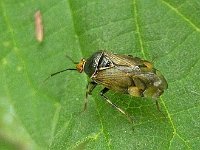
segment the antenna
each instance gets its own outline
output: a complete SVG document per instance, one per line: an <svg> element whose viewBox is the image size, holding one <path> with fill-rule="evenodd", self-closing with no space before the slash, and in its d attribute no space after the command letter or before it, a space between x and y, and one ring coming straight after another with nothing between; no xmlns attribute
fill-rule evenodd
<svg viewBox="0 0 200 150"><path fill-rule="evenodd" d="M66 56L72 63L77 64L80 62L75 62L70 56L66 55Z"/></svg>
<svg viewBox="0 0 200 150"><path fill-rule="evenodd" d="M51 74L49 77L44 80L44 83L46 81L50 78L56 75L69 70L78 70L74 68L68 68L63 70L62 70Z"/></svg>
<svg viewBox="0 0 200 150"><path fill-rule="evenodd" d="M51 74L49 77L44 80L44 82L48 80L50 78L56 75L69 70L76 70L77 72L77 69L75 68L69 68L62 70ZM79 65L79 62L75 62L70 56L66 55L66 56L72 63L77 65L78 63Z"/></svg>

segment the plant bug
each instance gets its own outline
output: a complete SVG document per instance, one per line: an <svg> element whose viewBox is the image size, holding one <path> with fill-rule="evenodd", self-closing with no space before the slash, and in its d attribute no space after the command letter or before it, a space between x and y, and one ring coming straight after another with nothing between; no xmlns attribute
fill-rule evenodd
<svg viewBox="0 0 200 150"><path fill-rule="evenodd" d="M106 101L120 112L126 116L131 123L132 121L131 117L124 111L116 105L109 100L105 93L111 90L130 95L138 97L150 97L156 99L156 104L159 110L159 104L158 106L157 98L167 89L168 85L166 80L162 74L156 69L154 67L152 63L146 60L140 59L140 58L129 55L114 54L114 53L103 51L97 51L92 56L87 59L83 59L78 63L74 62L70 57L70 59L75 65L76 63L76 68L71 69L67 69L51 74L50 78L51 77L59 73L69 70L76 70L80 73L85 72L90 79L87 86L86 97L85 99L84 110L86 110L88 101L88 95L91 95L93 90L98 85L103 85L104 87L100 92L100 94Z"/></svg>

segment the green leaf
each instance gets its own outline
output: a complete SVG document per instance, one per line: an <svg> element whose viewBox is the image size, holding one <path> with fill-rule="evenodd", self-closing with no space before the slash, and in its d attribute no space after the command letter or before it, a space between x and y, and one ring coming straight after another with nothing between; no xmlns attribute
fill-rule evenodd
<svg viewBox="0 0 200 150"><path fill-rule="evenodd" d="M72 0L26 1L0 0L0 7L0 132L0 148L15 149L119 149L198 149L200 145L200 84L199 80L200 64L199 42L200 38L200 16L199 12L200 4L198 0L189 1L177 0L103 0ZM80 113L83 109L87 80L87 76L72 70L55 76L44 82L51 73L67 68L75 68L74 64L64 56L68 55L78 62L82 58L87 58L96 51L101 49L122 54L129 54L153 61L157 69L161 71L168 81L169 87L159 100L164 117L156 108L154 99L137 98L115 92L110 92L106 95L115 103L134 117L135 123L131 125L124 116L110 106L99 96L100 86L95 89L92 96L89 96L89 105L87 111ZM41 11L43 19L44 31L44 39L42 43L38 43L35 37L34 15L37 10Z"/></svg>

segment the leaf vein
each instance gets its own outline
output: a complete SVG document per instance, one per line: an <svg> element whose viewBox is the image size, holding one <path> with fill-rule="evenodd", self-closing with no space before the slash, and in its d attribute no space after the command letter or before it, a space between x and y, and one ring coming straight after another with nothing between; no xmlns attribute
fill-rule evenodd
<svg viewBox="0 0 200 150"><path fill-rule="evenodd" d="M2 1L1 0L1 5L3 13L3 16L5 21L10 34L11 34L12 40L13 45L16 47L16 41L14 39L14 31L12 27L11 28L11 23L9 21L5 8L4 2ZM8 91L10 91L8 86L6 86L6 90L8 95L9 95L11 101L11 99L10 92ZM25 131L30 135L31 139L31 140L35 142L35 141L31 136L25 127L24 126ZM13 106L14 108L14 104L12 104ZM15 51L16 53L16 50ZM5 73L4 74L5 76Z"/></svg>
<svg viewBox="0 0 200 150"><path fill-rule="evenodd" d="M77 41L79 46L79 49L83 57L83 54L81 48L80 38L78 37L80 37L77 32L76 29L74 22L75 22L74 19L74 17L71 4L70 1L71 0L67 0L67 1L69 5L72 18L73 25L75 33L77 37ZM99 115L99 119L102 127L102 130L104 134L104 136L107 142L109 149L111 149L110 144L110 143L107 136L106 137L107 133L106 135L104 127L102 121L102 120L100 116L98 108L97 109Z"/></svg>
<svg viewBox="0 0 200 150"><path fill-rule="evenodd" d="M174 138L175 135L177 135L185 144L189 149L191 149L190 146L189 146L187 141L182 137L178 134L175 126L171 115L168 110L167 106L165 104L164 100L161 98L160 98L163 105L166 111L168 118L173 130L173 135L170 141L170 145L171 147L171 143Z"/></svg>
<svg viewBox="0 0 200 150"><path fill-rule="evenodd" d="M123 21L121 22L127 21L133 19L129 17L126 18L117 20L110 21L107 23L95 26L89 29L88 29L81 33L79 33L79 37L80 36L84 35L93 30L101 28L105 26L114 24L118 22L119 22Z"/></svg>
<svg viewBox="0 0 200 150"><path fill-rule="evenodd" d="M185 109L179 111L175 113L170 114L173 115L182 114L182 113L187 111L189 114L189 111L197 108L198 110L200 106L200 105L196 105L198 106L195 106Z"/></svg>
<svg viewBox="0 0 200 150"><path fill-rule="evenodd" d="M180 43L175 45L171 51L168 51L170 52L162 56L159 56L159 58L165 57L171 55L173 52L178 51L178 47L179 48L183 45L184 45L187 40L192 36L194 32L190 32L192 33L187 34L184 38Z"/></svg>
<svg viewBox="0 0 200 150"><path fill-rule="evenodd" d="M92 141L92 140L96 140L102 132L100 132L96 133L94 135L94 133L76 142L75 145L69 146L70 148L68 149L75 149L81 144L87 141L87 140Z"/></svg>
<svg viewBox="0 0 200 150"><path fill-rule="evenodd" d="M189 24L198 32L200 32L200 28L196 25L188 18L183 14L176 8L169 3L164 0L159 0L166 5L177 14L184 20Z"/></svg>
<svg viewBox="0 0 200 150"><path fill-rule="evenodd" d="M136 26L136 32L137 32L140 45L141 52L145 60L146 58L146 56L144 50L144 45L142 39L141 31L139 23L138 13L137 10L137 6L136 1L138 0L133 0L134 13L134 17Z"/></svg>
<svg viewBox="0 0 200 150"><path fill-rule="evenodd" d="M192 67L188 67L190 68L185 71L186 72L188 73L184 73L180 78L170 82L173 83L180 82L185 79L191 74L194 67L198 64L199 64L199 59L198 59L195 61L194 62L191 66Z"/></svg>
<svg viewBox="0 0 200 150"><path fill-rule="evenodd" d="M102 118L100 114L99 108L96 101L95 100L96 104L96 109L98 113L98 117L101 125L101 132L102 132L107 143L109 149L111 150L111 141L110 143L111 140L109 136L107 135L109 135L105 129L103 123ZM91 94L91 96L92 96L92 95Z"/></svg>
<svg viewBox="0 0 200 150"><path fill-rule="evenodd" d="M5 21L10 34L11 34L12 42L14 46L14 49L13 50L16 55L16 56L19 60L23 67L25 71L22 73L25 75L26 79L27 82L29 87L30 87L33 92L34 93L38 93L36 94L42 95L46 97L47 97L52 100L53 99L49 96L44 94L39 94L41 93L37 92L37 89L32 82L32 81L27 71L26 72L27 68L25 62L22 56L20 55L18 46L15 40L14 30L9 20L5 9L5 5L4 5L3 1L1 1L1 5L3 12L3 16ZM30 136L33 141L34 141L29 132L26 133L29 133ZM56 101L55 99L54 101Z"/></svg>

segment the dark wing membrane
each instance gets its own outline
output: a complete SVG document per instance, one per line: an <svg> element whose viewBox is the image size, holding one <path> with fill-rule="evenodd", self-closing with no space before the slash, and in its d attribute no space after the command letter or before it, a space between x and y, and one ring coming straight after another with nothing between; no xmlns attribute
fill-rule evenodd
<svg viewBox="0 0 200 150"><path fill-rule="evenodd" d="M111 68L104 70L99 71L96 75L92 77L93 80L97 82L97 83L102 85L108 88L109 89L110 89L120 92L127 93L128 87L132 85L133 83L134 85L132 78L130 78L130 76L122 71L117 69L118 68L112 67L114 68Z"/></svg>

